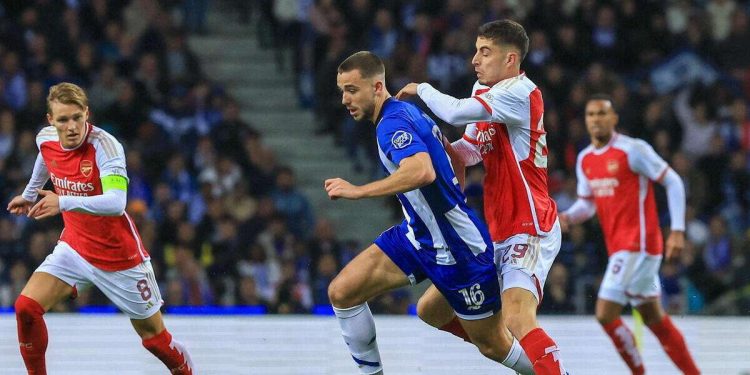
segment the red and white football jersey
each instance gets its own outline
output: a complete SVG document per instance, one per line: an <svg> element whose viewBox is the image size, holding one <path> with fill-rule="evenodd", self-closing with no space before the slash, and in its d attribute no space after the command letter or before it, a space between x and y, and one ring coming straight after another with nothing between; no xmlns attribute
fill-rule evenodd
<svg viewBox="0 0 750 375"><path fill-rule="evenodd" d="M622 250L637 252L644 252L654 255L662 254L663 240L659 224L652 182L660 180L670 167L654 150L649 144L642 140L615 133L609 143L603 148L597 149L590 145L579 153L576 169L577 177L577 194L583 199L593 199L601 225L609 255Z"/></svg>
<svg viewBox="0 0 750 375"><path fill-rule="evenodd" d="M109 175L119 175L127 178L125 158L122 146L112 135L87 123L87 133L81 145L73 149L66 149L61 146L57 132L53 126L44 127L38 134L36 141L56 193L62 196L95 196L103 193L100 178ZM148 252L144 247L139 234L133 221L127 213L120 216L102 216L76 212L63 212L64 227L60 240L67 243L91 264L105 271L117 271L131 268L149 258Z"/></svg>
<svg viewBox="0 0 750 375"><path fill-rule="evenodd" d="M492 116L492 122L481 122L467 125L464 136L467 141L478 146L486 172L484 184L484 212L493 241L499 242L518 234L543 235L551 230L557 218L556 202L548 194L546 132L543 125L544 106L541 92L533 82L523 74L504 80L490 88L484 87L477 82L473 89L473 95Z"/></svg>

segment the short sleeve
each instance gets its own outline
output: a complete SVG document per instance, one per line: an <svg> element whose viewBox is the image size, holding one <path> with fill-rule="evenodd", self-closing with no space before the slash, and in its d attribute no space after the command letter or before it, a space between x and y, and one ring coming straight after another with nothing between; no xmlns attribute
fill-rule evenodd
<svg viewBox="0 0 750 375"><path fill-rule="evenodd" d="M583 157L579 155L576 165L577 189L577 194L580 198L589 199L593 199L593 194L590 186L589 181L583 171L582 163Z"/></svg>
<svg viewBox="0 0 750 375"><path fill-rule="evenodd" d="M96 150L96 160L99 171L100 177L115 175L127 178L126 160L123 147L114 137L106 133L100 132L94 136L93 143Z"/></svg>
<svg viewBox="0 0 750 375"><path fill-rule="evenodd" d="M653 181L656 181L660 180L668 169L668 164L655 151L651 145L641 140L636 140L634 145L628 153L628 161L632 170L637 173L646 177Z"/></svg>
<svg viewBox="0 0 750 375"><path fill-rule="evenodd" d="M474 96L485 108L491 115L493 122L502 123L513 126L519 126L525 124L529 119L529 114L528 101L524 98L520 98L505 88L500 88L496 86L486 92Z"/></svg>
<svg viewBox="0 0 750 375"><path fill-rule="evenodd" d="M377 132L378 142L383 152L389 160L398 165L404 159L420 152L428 152L427 147L417 133L412 124L403 118L394 116L382 119L377 128Z"/></svg>

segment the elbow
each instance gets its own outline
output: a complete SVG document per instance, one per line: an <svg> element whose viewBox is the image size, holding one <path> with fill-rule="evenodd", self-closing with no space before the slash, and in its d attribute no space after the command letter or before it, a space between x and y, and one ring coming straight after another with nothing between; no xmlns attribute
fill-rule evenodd
<svg viewBox="0 0 750 375"><path fill-rule="evenodd" d="M428 185L435 181L436 177L436 173L434 169L431 166L427 168L424 168L417 178L417 183L418 183L420 187Z"/></svg>

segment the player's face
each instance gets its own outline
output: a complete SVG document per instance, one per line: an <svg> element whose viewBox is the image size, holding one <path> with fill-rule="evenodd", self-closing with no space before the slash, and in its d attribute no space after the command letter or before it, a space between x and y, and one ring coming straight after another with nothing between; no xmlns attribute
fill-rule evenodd
<svg viewBox="0 0 750 375"><path fill-rule="evenodd" d="M341 102L347 109L353 118L358 121L365 119L372 119L375 107L375 86L372 80L362 78L360 71L355 69L351 71L337 74L337 85L342 94L342 98Z"/></svg>
<svg viewBox="0 0 750 375"><path fill-rule="evenodd" d="M598 139L607 139L611 137L618 120L618 116L615 112L610 101L606 100L592 100L587 103L585 111L585 121L587 130L592 137Z"/></svg>
<svg viewBox="0 0 750 375"><path fill-rule="evenodd" d="M49 123L56 128L60 141L61 145L66 148L73 148L81 144L85 135L86 127L86 123L88 116L88 108L82 108L74 104L65 104L57 101L50 102L51 113L46 114Z"/></svg>
<svg viewBox="0 0 750 375"><path fill-rule="evenodd" d="M472 60L472 64L474 67L477 78L480 83L487 86L491 86L506 78L510 70L515 63L518 54L511 48L498 45L491 40L483 37L478 37L476 41L476 52Z"/></svg>

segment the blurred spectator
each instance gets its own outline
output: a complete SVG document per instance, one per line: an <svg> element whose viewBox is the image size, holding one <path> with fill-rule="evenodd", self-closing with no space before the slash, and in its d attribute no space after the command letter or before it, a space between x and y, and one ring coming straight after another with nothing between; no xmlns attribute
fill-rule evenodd
<svg viewBox="0 0 750 375"><path fill-rule="evenodd" d="M287 167L280 167L277 172L276 177L276 189L271 192L271 196L278 211L286 216L286 220L290 231L299 239L306 239L313 228L315 224L312 208L308 200L296 187L295 175L291 168Z"/></svg>

